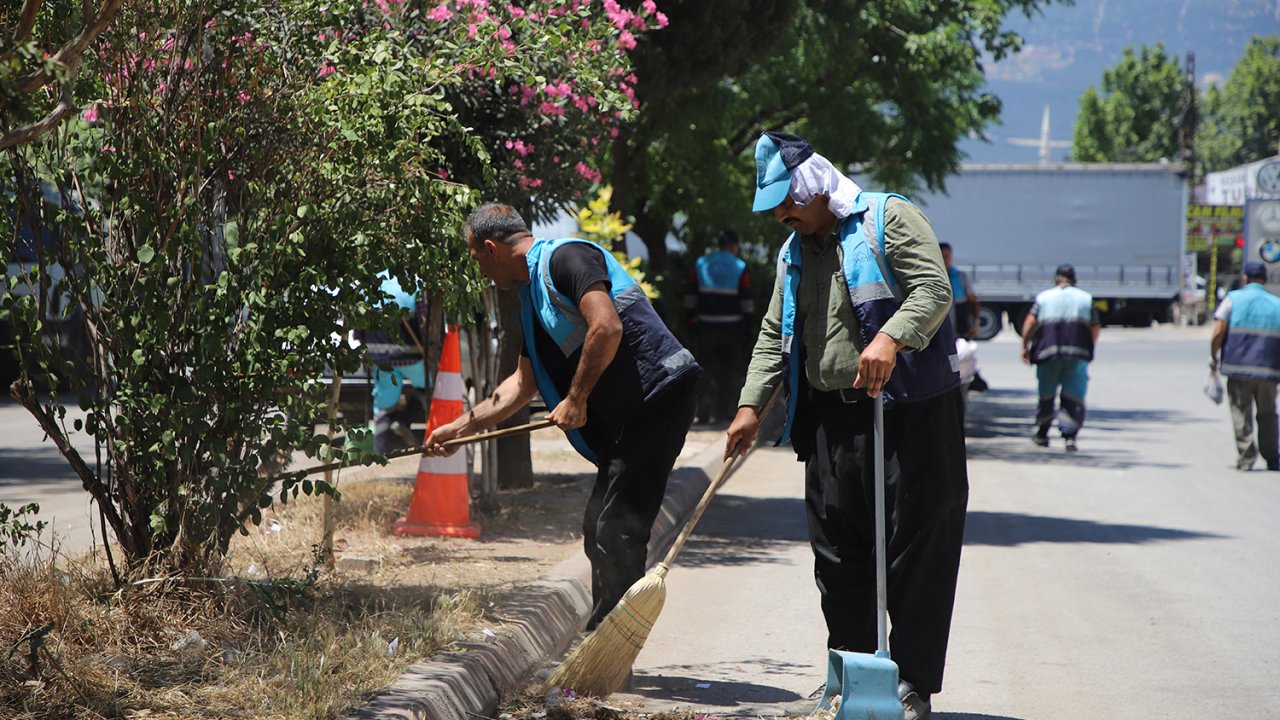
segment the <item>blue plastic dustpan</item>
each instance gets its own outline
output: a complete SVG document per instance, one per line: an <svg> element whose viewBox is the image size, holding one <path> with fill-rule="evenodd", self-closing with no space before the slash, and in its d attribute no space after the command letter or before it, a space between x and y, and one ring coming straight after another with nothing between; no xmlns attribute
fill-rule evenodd
<svg viewBox="0 0 1280 720"><path fill-rule="evenodd" d="M903 720L904 710L897 693L899 677L898 668L885 651L871 654L829 649L827 682L822 697L814 713L826 717L835 706L834 720Z"/></svg>
<svg viewBox="0 0 1280 720"><path fill-rule="evenodd" d="M815 713L830 713L835 701L839 697L833 720L904 720L904 710L897 691L899 679L898 666L891 660L887 647L887 626L886 565L884 544L885 530L883 438L883 405L879 397L873 401L874 454L875 468L876 536L875 540L878 630L878 651L874 654L829 649L827 683Z"/></svg>

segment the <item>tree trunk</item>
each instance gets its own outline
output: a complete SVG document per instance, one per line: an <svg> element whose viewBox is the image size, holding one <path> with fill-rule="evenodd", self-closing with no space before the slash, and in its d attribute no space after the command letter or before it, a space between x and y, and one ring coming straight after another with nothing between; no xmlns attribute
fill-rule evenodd
<svg viewBox="0 0 1280 720"><path fill-rule="evenodd" d="M496 446L493 453L496 457L498 488L520 488L531 487L533 483L533 472L531 458L530 439L528 433L492 441ZM519 297L513 292L498 291L496 304L500 343L499 348L498 381L515 372L518 366L522 344ZM525 406L501 424L500 429L528 423L530 415L529 407Z"/></svg>
<svg viewBox="0 0 1280 720"><path fill-rule="evenodd" d="M490 395L497 381L497 356L493 350L496 327L492 321L495 291L490 289L483 294L484 310L475 317L473 326L466 335L469 349L469 384L464 404L469 408ZM465 451L468 455L469 484L477 513L490 514L497 510L496 461L488 446L492 443L482 443L478 446L468 446ZM475 453L481 454L480 471L477 475L474 471L475 464L473 459Z"/></svg>
<svg viewBox="0 0 1280 720"><path fill-rule="evenodd" d="M633 151L630 142L631 134L624 129L614 141L611 149L613 164L611 180L613 191L613 208L633 221L633 231L645 244L650 254L646 271L651 276L662 275L668 268L668 255L665 240L670 224L663 218L654 217L647 209L649 198L643 191L639 181L643 176L643 156Z"/></svg>
<svg viewBox="0 0 1280 720"><path fill-rule="evenodd" d="M649 251L649 258L645 273L652 278L665 274L668 268L668 252L665 239L669 229L669 223L641 209L634 213L633 231L643 240Z"/></svg>

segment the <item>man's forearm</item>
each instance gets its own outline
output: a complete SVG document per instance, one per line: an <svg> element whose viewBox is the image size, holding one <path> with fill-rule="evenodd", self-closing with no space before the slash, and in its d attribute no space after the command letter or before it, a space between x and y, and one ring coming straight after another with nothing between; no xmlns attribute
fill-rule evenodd
<svg viewBox="0 0 1280 720"><path fill-rule="evenodd" d="M501 382L492 395L476 405L470 411L459 418L459 435L471 435L501 423L527 404L536 392L536 384L530 379L531 369L526 373L524 366L530 361L522 358L520 368Z"/></svg>
<svg viewBox="0 0 1280 720"><path fill-rule="evenodd" d="M1211 339L1211 359L1215 361L1220 357L1220 353L1225 343L1226 335L1226 323L1223 321L1216 321Z"/></svg>

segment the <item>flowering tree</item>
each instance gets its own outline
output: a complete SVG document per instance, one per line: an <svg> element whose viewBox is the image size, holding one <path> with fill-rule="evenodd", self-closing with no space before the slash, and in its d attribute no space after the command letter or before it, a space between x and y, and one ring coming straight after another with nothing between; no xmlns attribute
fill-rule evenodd
<svg viewBox="0 0 1280 720"><path fill-rule="evenodd" d="M418 3L395 0L286 0L274 3L184 1L130 4L121 11L86 67L96 80L94 100L82 116L41 142L10 150L13 226L55 227L68 293L84 312L91 349L85 383L37 336L40 299L7 298L23 332L18 344L25 375L13 390L59 446L95 499L133 570L215 568L232 537L274 501L335 490L296 473L277 485L258 471L265 460L283 449L301 448L323 460L337 453L311 428L322 418L324 369L349 373L361 360L342 339L346 328L398 322L369 296L385 268L454 315L472 303L483 284L466 263L459 227L479 195L538 190L537 207L568 198L591 183L590 149L633 109L625 87L627 30L583 0L554 0L494 6L483 0ZM41 377L55 386L78 388L87 420L68 427L55 394L39 397L31 380ZM99 452L90 462L66 441L76 431L91 434ZM587 142L548 142L558 128L575 128ZM56 204L32 202L41 184L58 189ZM501 116L493 126L474 123L481 109ZM370 462L352 450L346 460Z"/></svg>
<svg viewBox="0 0 1280 720"><path fill-rule="evenodd" d="M65 0L24 0L19 7L0 8L0 151L37 139L77 112L74 90L85 52L108 25L122 6L124 0L103 0L95 5L86 1L81 8ZM35 31L43 13L45 21Z"/></svg>
<svg viewBox="0 0 1280 720"><path fill-rule="evenodd" d="M505 15L519 22L500 24L488 37L509 52L523 36L519 58L537 65L537 72L503 72L501 68L468 68L469 82L446 88L444 96L463 127L473 129L469 137L452 136L445 144L454 180L484 190L485 198L513 205L529 220L545 219L556 213L566 200L581 200L582 191L601 181L600 153L618 134L618 128L633 115L636 104L634 75L626 64L617 61L620 53L632 51L646 30L663 28L668 21L652 2L629 12L612 0L579 0L575 2L530 4L525 8L464 2L468 26ZM472 355L488 355L491 338L499 341L497 358L477 358L475 381L477 394L483 397L516 368L521 347L518 299L512 292L495 291L485 294L486 308L471 339ZM485 456L481 504L490 506L499 479L505 488L533 484L528 437L521 435L498 440ZM434 23L455 21L458 14L447 5L438 5L420 21L429 29ZM509 426L527 423L528 410L519 411L505 422ZM585 73L587 67L599 67L599 72ZM484 30L476 30L475 38L485 37Z"/></svg>

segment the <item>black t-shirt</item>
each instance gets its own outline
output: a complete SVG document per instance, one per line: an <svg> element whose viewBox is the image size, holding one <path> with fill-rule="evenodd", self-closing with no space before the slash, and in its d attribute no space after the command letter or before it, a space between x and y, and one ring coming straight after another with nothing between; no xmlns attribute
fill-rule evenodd
<svg viewBox="0 0 1280 720"><path fill-rule="evenodd" d="M606 291L611 288L607 264L601 248L587 243L573 242L561 246L552 254L549 265L552 281L558 291L576 304L590 287L600 282L604 283ZM533 333L539 357L552 378L572 378L576 370L580 351L568 358L535 318ZM589 414L587 425L580 429L588 445L599 452L599 442L608 437L604 424ZM521 354L529 357L528 347L522 344ZM562 395L567 391L567 382L560 390ZM540 278L534 277L530 282L539 282Z"/></svg>

